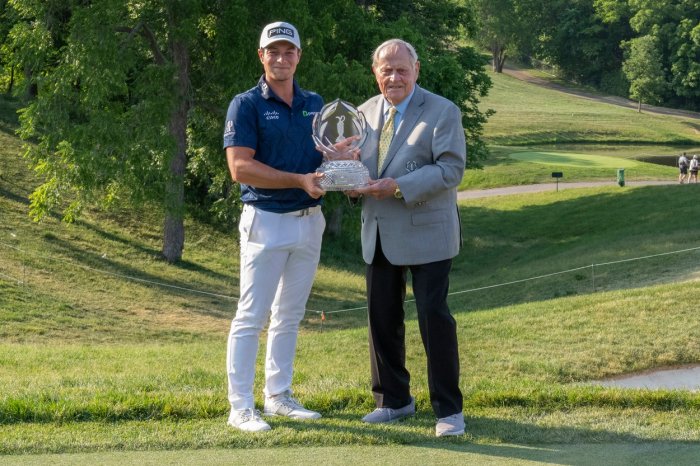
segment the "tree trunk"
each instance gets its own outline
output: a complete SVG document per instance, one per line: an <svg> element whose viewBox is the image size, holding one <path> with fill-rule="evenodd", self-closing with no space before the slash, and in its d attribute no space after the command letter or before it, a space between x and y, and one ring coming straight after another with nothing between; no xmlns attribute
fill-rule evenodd
<svg viewBox="0 0 700 466"><path fill-rule="evenodd" d="M342 204L338 204L331 212L327 224L327 229L328 233L335 236L339 236L342 232L342 223L344 208Z"/></svg>
<svg viewBox="0 0 700 466"><path fill-rule="evenodd" d="M505 49L502 47L497 45L491 47L492 55L492 70L498 73L502 73L505 60L506 56Z"/></svg>
<svg viewBox="0 0 700 466"><path fill-rule="evenodd" d="M189 92L189 56L187 48L183 43L176 40L173 44L173 59L177 72L176 80L177 92L177 103L171 116L170 127L170 132L175 142L175 152L170 160L165 190L165 212L163 246L162 255L170 264L181 260L185 241L184 218L185 209L184 200L184 179L185 175L187 138L186 132L187 124L187 115L190 107Z"/></svg>
<svg viewBox="0 0 700 466"><path fill-rule="evenodd" d="M638 113L641 113L642 104L641 100L638 100Z"/></svg>
<svg viewBox="0 0 700 466"><path fill-rule="evenodd" d="M14 77L15 67L16 66L12 65L10 70L11 72L9 81L7 89L7 94L10 95L12 94L14 82Z"/></svg>
<svg viewBox="0 0 700 466"><path fill-rule="evenodd" d="M38 93L38 89L37 84L32 82L33 76L31 69L27 66L24 70L24 74L25 80L31 84L27 87L26 92L24 97L28 101L30 101L37 97Z"/></svg>

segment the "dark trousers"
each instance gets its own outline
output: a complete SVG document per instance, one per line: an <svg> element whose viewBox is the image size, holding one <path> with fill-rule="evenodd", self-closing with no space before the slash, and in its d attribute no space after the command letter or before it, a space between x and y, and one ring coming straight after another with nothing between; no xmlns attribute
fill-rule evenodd
<svg viewBox="0 0 700 466"><path fill-rule="evenodd" d="M405 346L404 303L406 291L407 271L411 272L420 333L427 357L428 380L431 404L438 419L462 412L463 399L459 386L459 362L456 323L450 312L446 301L449 287L449 275L452 259L420 265L402 266L392 265L384 256L378 236L374 261L366 268L369 326L369 338L373 395L378 407L399 408L410 403L410 375L405 366Z"/></svg>

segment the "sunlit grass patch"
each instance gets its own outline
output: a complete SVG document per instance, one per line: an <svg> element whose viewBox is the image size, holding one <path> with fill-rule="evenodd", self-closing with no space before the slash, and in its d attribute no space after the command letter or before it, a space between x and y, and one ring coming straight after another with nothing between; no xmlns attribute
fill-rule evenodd
<svg viewBox="0 0 700 466"><path fill-rule="evenodd" d="M642 164L634 160L628 159L597 155L577 153L537 151L524 151L522 152L513 152L510 157L518 160L536 164L553 165L564 168L572 167L587 168L633 168L638 167Z"/></svg>

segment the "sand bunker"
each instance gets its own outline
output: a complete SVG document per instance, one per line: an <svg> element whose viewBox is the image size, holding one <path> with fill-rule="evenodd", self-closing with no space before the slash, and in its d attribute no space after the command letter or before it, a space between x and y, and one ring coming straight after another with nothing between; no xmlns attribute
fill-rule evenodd
<svg viewBox="0 0 700 466"><path fill-rule="evenodd" d="M625 388L667 389L700 390L700 365L687 366L649 371L642 373L625 375L602 381L596 383L605 386Z"/></svg>

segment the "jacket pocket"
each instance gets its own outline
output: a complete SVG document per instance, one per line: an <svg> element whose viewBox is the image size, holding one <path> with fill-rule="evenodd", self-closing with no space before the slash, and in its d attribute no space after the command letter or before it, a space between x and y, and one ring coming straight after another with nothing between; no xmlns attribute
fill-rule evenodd
<svg viewBox="0 0 700 466"><path fill-rule="evenodd" d="M412 225L417 226L439 223L445 223L448 218L446 210L437 210L435 211L416 213L412 214Z"/></svg>

